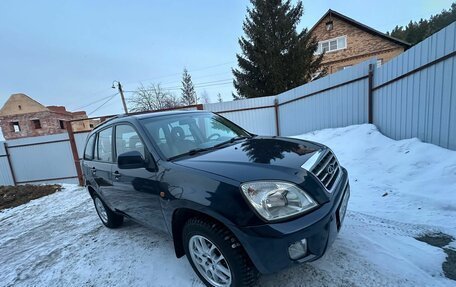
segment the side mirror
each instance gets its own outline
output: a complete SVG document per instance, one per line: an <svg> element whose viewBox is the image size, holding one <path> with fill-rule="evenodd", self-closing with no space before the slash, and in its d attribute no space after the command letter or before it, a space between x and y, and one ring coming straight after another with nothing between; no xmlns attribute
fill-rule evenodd
<svg viewBox="0 0 456 287"><path fill-rule="evenodd" d="M131 152L126 152L119 155L117 159L118 168L121 169L131 169L142 168L146 167L146 163L144 159L143 158L141 153L137 151L129 151Z"/></svg>

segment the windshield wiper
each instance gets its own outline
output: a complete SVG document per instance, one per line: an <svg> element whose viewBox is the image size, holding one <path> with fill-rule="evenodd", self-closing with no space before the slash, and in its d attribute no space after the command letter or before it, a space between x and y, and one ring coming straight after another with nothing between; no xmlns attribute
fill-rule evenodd
<svg viewBox="0 0 456 287"><path fill-rule="evenodd" d="M168 160L172 160L180 157L188 155L193 155L202 152L212 149L212 147L210 148L198 148L192 149L184 153L173 156L169 158L168 159Z"/></svg>
<svg viewBox="0 0 456 287"><path fill-rule="evenodd" d="M238 136L231 138L231 139L217 144L212 147L215 148L223 146L230 143L234 143L236 141L244 139L250 138L250 136Z"/></svg>
<svg viewBox="0 0 456 287"><path fill-rule="evenodd" d="M167 160L172 160L183 156L190 155L194 155L198 153L214 149L225 145L230 143L234 143L236 141L248 138L251 138L251 136L237 136L235 137L234 137L229 140L222 142L210 147L204 148L198 148L192 149L184 153L174 156L171 157Z"/></svg>
<svg viewBox="0 0 456 287"><path fill-rule="evenodd" d="M197 148L189 150L186 154L190 155L194 155L194 154L206 151L211 149L211 147L209 148Z"/></svg>

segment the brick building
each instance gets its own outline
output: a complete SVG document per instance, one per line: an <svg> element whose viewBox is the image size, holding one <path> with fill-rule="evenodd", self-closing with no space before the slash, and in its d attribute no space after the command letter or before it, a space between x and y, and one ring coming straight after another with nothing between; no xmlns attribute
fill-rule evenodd
<svg viewBox="0 0 456 287"><path fill-rule="evenodd" d="M65 121L77 119L87 118L86 112L82 111L76 112L69 112L62 106L45 106L36 101L24 94L12 94L0 111L0 125L5 139L15 139L20 138L54 134L66 132L66 125ZM84 130L89 130L95 124L88 120L73 123L73 128L75 131Z"/></svg>
<svg viewBox="0 0 456 287"><path fill-rule="evenodd" d="M309 31L316 37L319 43L317 51L317 55L325 51L322 64L328 68L328 73L333 73L369 59L376 56L378 66L401 53L406 49L410 47L410 44L387 35L352 19L335 11L330 9L323 16Z"/></svg>

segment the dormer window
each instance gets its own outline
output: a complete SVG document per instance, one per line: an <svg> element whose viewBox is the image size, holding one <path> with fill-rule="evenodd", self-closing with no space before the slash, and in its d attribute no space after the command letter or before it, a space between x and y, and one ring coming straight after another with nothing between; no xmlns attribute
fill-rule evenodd
<svg viewBox="0 0 456 287"><path fill-rule="evenodd" d="M326 23L326 30L329 31L333 30L333 22L332 20L327 22Z"/></svg>

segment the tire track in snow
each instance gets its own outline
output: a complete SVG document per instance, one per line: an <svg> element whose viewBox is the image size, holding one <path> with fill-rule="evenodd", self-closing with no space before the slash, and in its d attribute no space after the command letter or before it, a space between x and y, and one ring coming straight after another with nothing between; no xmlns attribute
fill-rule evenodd
<svg viewBox="0 0 456 287"><path fill-rule="evenodd" d="M90 199L83 189L63 191L49 196L45 201L33 202L29 206L0 213L0 229L2 236L0 247L3 256L0 259L0 281L7 286L174 286L202 286L185 258L175 259L172 241L167 236L136 224L127 220L122 228L115 230L104 228L98 219ZM435 275L432 271L423 270L409 261L403 261L406 265L423 274L415 278L398 274L392 270L384 270L362 250L373 244L399 237L414 240L412 237L421 232L432 230L432 226L403 223L349 210L342 230L332 247L325 256L316 262L300 265L273 275L263 276L259 282L260 286L419 286L420 279ZM396 256L385 246L381 255L391 260L404 260L405 256ZM434 286L452 286L444 281L436 281ZM7 224L14 222L14 228Z"/></svg>

